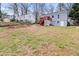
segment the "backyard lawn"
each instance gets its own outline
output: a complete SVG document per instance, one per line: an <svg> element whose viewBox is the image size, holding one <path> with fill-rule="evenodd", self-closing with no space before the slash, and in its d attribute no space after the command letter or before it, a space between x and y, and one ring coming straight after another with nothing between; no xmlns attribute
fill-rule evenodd
<svg viewBox="0 0 79 59"><path fill-rule="evenodd" d="M0 55L58 55L56 56L63 55L79 55L79 27L77 26L63 27L49 26L43 27L45 26L35 25L28 25L30 26L24 25L20 25L16 26L2 27L0 27Z"/></svg>

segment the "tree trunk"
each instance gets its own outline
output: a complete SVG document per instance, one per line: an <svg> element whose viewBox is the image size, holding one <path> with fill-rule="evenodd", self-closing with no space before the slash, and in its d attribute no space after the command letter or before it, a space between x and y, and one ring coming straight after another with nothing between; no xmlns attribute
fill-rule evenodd
<svg viewBox="0 0 79 59"><path fill-rule="evenodd" d="M1 2L0 4L0 21L2 21L2 17L1 6Z"/></svg>
<svg viewBox="0 0 79 59"><path fill-rule="evenodd" d="M13 17L13 21L16 21L16 14L18 18L19 15L18 12L18 7L16 3L14 3L13 6L14 13Z"/></svg>

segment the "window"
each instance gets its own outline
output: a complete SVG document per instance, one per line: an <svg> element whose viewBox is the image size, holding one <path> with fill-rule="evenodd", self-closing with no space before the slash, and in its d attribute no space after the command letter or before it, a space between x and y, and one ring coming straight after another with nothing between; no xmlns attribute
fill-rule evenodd
<svg viewBox="0 0 79 59"><path fill-rule="evenodd" d="M59 23L59 21L56 22Z"/></svg>
<svg viewBox="0 0 79 59"><path fill-rule="evenodd" d="M59 20L59 16L58 14L58 18Z"/></svg>
<svg viewBox="0 0 79 59"><path fill-rule="evenodd" d="M51 17L54 18L54 16Z"/></svg>

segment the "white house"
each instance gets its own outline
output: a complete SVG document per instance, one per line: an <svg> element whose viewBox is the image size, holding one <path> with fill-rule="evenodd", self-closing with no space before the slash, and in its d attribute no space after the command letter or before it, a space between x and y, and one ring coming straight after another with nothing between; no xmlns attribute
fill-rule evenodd
<svg viewBox="0 0 79 59"><path fill-rule="evenodd" d="M54 26L67 26L68 23L71 19L69 19L69 17L68 17L68 12L65 10L54 12L52 14L48 15L47 16L50 16L50 17L52 20L48 20L46 19L44 22L46 27L46 25L50 25L50 24ZM46 15L45 16L46 16Z"/></svg>
<svg viewBox="0 0 79 59"><path fill-rule="evenodd" d="M10 22L10 19L9 18L5 18L4 17L3 22Z"/></svg>
<svg viewBox="0 0 79 59"><path fill-rule="evenodd" d="M68 18L68 16L67 11L63 10L62 11L54 12L51 17L52 17L52 21L51 24L55 26L67 26Z"/></svg>
<svg viewBox="0 0 79 59"><path fill-rule="evenodd" d="M27 21L33 23L35 22L35 18L34 15L30 14L26 14L28 15L22 15L18 17L17 18L18 21L27 22Z"/></svg>
<svg viewBox="0 0 79 59"><path fill-rule="evenodd" d="M68 16L69 12L68 14L69 11L65 8L65 5L64 7L61 3L60 6L59 5L58 10L49 15L52 19L51 23L49 23L55 26L67 26L68 24L71 20ZM49 19L49 21L50 21L50 20Z"/></svg>

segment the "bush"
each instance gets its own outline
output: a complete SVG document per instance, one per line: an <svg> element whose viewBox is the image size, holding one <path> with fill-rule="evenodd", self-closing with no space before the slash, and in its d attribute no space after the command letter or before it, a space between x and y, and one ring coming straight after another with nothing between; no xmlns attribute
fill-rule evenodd
<svg viewBox="0 0 79 59"><path fill-rule="evenodd" d="M11 22L14 22L15 20L16 19L11 19Z"/></svg>

